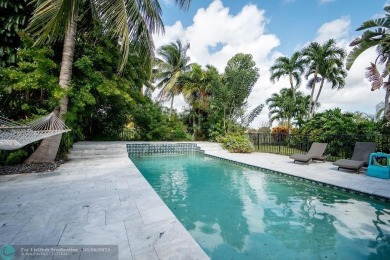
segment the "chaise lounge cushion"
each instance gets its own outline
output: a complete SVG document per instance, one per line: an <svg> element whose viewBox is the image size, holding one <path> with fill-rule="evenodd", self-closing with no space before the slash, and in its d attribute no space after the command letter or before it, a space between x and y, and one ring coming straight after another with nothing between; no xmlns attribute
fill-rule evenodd
<svg viewBox="0 0 390 260"><path fill-rule="evenodd" d="M297 161L307 163L311 160L317 160L324 161L327 157L322 155L325 151L327 146L327 143L313 143L310 149L307 154L294 154L289 157L289 158L294 159L294 164L296 160Z"/></svg>
<svg viewBox="0 0 390 260"><path fill-rule="evenodd" d="M335 165L341 167L339 168L351 169L355 170L360 168L364 166L365 162L361 161L345 159L341 159L333 163Z"/></svg>
<svg viewBox="0 0 390 260"><path fill-rule="evenodd" d="M334 165L338 166L338 170L341 168L353 170L356 170L358 174L360 170L364 165L368 164L369 157L371 153L375 152L376 148L376 143L374 142L356 142L354 149L353 154L351 159L342 159L338 160L333 163Z"/></svg>

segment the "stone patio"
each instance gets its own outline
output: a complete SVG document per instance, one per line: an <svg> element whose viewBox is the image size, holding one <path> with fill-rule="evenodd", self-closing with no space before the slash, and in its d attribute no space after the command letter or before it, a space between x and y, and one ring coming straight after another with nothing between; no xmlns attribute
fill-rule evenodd
<svg viewBox="0 0 390 260"><path fill-rule="evenodd" d="M127 156L126 142L101 142L102 149L110 150L111 144L116 153L108 158L100 153L83 159L73 159L52 172L0 176L0 245L119 245L119 259L208 259L208 257L158 196ZM222 149L217 143L197 142L198 146L207 154L252 165L270 169L300 177L383 197L390 198L390 181L339 170L330 163L312 163L308 165L296 164L286 156L262 153L242 154L232 154ZM100 259L86 256L81 255L80 259Z"/></svg>

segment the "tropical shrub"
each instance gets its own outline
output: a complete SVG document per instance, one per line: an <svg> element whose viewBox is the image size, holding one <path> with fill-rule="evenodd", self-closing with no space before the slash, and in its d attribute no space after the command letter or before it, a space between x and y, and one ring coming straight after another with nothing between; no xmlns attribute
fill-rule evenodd
<svg viewBox="0 0 390 260"><path fill-rule="evenodd" d="M327 142L328 144L327 152L336 156L340 155L347 150L347 157L351 155L353 149L352 144L357 141L374 141L374 136L379 134L376 123L372 119L359 116L353 113L344 113L338 108L335 109L327 110L321 113L315 114L313 118L308 121L301 130L301 133L309 137L311 142Z"/></svg>
<svg viewBox="0 0 390 260"><path fill-rule="evenodd" d="M273 127L271 130L271 134L275 135L282 134L288 134L289 132L289 130L287 126L275 126L277 127Z"/></svg>
<svg viewBox="0 0 390 260"><path fill-rule="evenodd" d="M145 97L144 103L140 103L136 105L132 111L132 118L140 140L151 141L181 141L190 140L185 127L178 117L174 113L170 118L168 112L164 111L160 105L154 103L150 99Z"/></svg>
<svg viewBox="0 0 390 260"><path fill-rule="evenodd" d="M22 163L28 157L29 153L26 151L22 149L20 149L13 152L9 153L5 161L5 164L8 165L13 165Z"/></svg>
<svg viewBox="0 0 390 260"><path fill-rule="evenodd" d="M219 142L222 143L223 148L228 150L229 152L236 153L251 153L255 151L254 147L252 143L248 138L243 135L232 134L232 135L221 136L216 139L218 143Z"/></svg>

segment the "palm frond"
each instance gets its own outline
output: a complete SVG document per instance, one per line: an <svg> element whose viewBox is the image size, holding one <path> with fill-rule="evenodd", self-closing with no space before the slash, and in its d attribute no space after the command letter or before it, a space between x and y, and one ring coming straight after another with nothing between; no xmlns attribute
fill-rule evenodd
<svg viewBox="0 0 390 260"><path fill-rule="evenodd" d="M65 33L69 30L71 23L77 21L78 14L79 10L79 5L80 1L68 0L35 0L36 6L29 24L26 30L31 33L32 36L35 40L35 44L40 45L47 43L52 43L59 40L63 40Z"/></svg>
<svg viewBox="0 0 390 260"><path fill-rule="evenodd" d="M381 18L375 19L374 19L364 22L360 27L356 29L357 31L369 29L375 27L381 27L390 28L390 21L388 18L384 17Z"/></svg>
<svg viewBox="0 0 390 260"><path fill-rule="evenodd" d="M372 41L364 41L366 42L361 42L360 44L354 47L347 57L346 65L346 69L349 70L351 70L350 69L357 58L359 56L365 51L372 47L376 46L379 43Z"/></svg>
<svg viewBox="0 0 390 260"><path fill-rule="evenodd" d="M117 39L121 47L122 55L119 66L119 72L123 71L125 65L126 65L131 44L137 47L140 56L144 58L144 62L149 62L149 58L153 56L154 44L150 33L156 33L163 32L163 24L161 18L161 8L157 0L137 1L115 0L95 0L99 17L102 22L102 24L107 31L112 31L114 35Z"/></svg>

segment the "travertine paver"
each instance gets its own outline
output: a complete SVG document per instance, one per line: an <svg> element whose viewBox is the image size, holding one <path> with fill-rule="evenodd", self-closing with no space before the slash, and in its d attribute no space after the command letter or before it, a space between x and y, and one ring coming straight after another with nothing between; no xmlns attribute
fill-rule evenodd
<svg viewBox="0 0 390 260"><path fill-rule="evenodd" d="M74 160L62 165L54 172L0 176L0 245L8 244L15 245L101 245L114 244L119 246L119 259L209 259L203 251L154 191L127 156L125 142L123 142L123 153L119 153L115 158L105 158L101 155L96 159ZM390 198L390 180L385 180L345 171L339 171L330 163L312 163L308 165L296 164L286 156L265 153L233 154L221 149L219 144L203 142L197 143L207 154L244 163L274 170L297 176L330 184ZM97 259L98 255L82 255L80 259ZM111 143L102 143L103 148Z"/></svg>
<svg viewBox="0 0 390 260"><path fill-rule="evenodd" d="M125 143L123 143L123 152L117 154L116 158L102 158L79 160L73 160L62 165L53 172L0 176L0 245L119 245L119 259L208 259L208 257L187 231L158 196L127 156ZM99 255L90 255L81 255L80 259L98 259ZM73 257L79 260L79 255Z"/></svg>

